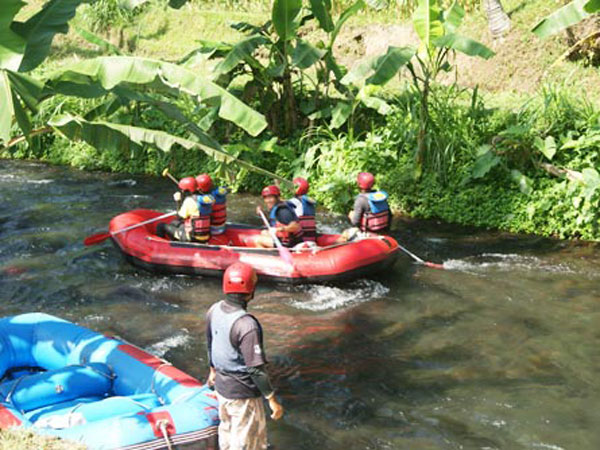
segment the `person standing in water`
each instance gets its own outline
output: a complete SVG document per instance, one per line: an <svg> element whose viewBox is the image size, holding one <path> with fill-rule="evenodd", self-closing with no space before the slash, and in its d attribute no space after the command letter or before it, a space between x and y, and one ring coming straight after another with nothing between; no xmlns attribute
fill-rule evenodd
<svg viewBox="0 0 600 450"><path fill-rule="evenodd" d="M206 333L210 371L207 383L215 387L219 404L219 449L224 450L267 450L266 418L262 397L266 398L272 412L271 418L278 421L285 411L276 398L275 393L265 368L267 361L263 347L263 339L262 328L258 320L247 312L248 303L253 299L257 281L257 274L251 266L237 262L226 268L223 279L223 291L227 298L212 305L206 315Z"/></svg>

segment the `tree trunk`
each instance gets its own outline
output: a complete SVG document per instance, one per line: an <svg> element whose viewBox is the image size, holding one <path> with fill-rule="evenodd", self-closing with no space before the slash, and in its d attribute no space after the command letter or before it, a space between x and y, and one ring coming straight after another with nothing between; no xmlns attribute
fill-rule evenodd
<svg viewBox="0 0 600 450"><path fill-rule="evenodd" d="M484 5L488 18L488 23L491 35L495 39L503 37L510 29L510 20L503 8L500 0L483 0Z"/></svg>

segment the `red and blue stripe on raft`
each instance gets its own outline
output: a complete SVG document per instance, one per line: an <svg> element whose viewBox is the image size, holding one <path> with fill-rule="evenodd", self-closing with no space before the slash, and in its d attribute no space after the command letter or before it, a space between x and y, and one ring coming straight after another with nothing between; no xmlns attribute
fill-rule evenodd
<svg viewBox="0 0 600 450"><path fill-rule="evenodd" d="M41 313L30 313L0 319L0 429L16 426L31 427L38 433L56 436L82 443L92 449L148 450L168 447L167 441L178 448L193 443L193 448L215 448L218 422L217 400L212 390L184 372L136 347L117 339L110 338L56 317Z"/></svg>
<svg viewBox="0 0 600 450"><path fill-rule="evenodd" d="M109 226L113 242L129 262L138 267L155 272L210 276L220 276L228 266L236 262L243 262L251 265L262 279L295 284L350 280L360 277L380 274L393 265L398 257L398 243L390 236L371 235L367 238L336 245L339 234L319 234L316 243L318 247L291 251L292 265L283 262L276 249L263 249L254 247L254 239L261 232L261 228L228 223L224 233L212 236L208 244L172 241L156 236L156 226L162 222L170 222L173 218L165 218L121 233L117 231L160 216L160 212L144 209L139 209L120 214L112 219Z"/></svg>

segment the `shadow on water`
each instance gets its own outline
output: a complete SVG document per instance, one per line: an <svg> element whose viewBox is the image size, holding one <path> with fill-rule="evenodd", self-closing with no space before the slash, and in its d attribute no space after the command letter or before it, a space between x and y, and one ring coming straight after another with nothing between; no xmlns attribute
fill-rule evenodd
<svg viewBox="0 0 600 450"><path fill-rule="evenodd" d="M375 280L358 280L339 285L292 287L262 283L250 308L263 324L272 374L288 413L282 422L269 422L270 439L277 449L548 449L598 449L600 383L596 377L599 369L600 275L596 245L573 243L427 222L398 220L395 233L400 242L423 259L446 263L448 270L435 270L413 264L403 256L393 269ZM104 333L115 334L165 358L192 375L204 380L207 370L203 317L208 307L221 297L219 280L151 275L129 266L109 243L85 248L81 242L87 235L104 231L111 217L125 210L141 207L170 210L172 185L165 179L91 173L27 163L0 160L0 310L2 316L42 310ZM258 223L252 212L259 199L234 194L228 208L232 221ZM322 214L320 229L339 230L346 225L340 216Z"/></svg>

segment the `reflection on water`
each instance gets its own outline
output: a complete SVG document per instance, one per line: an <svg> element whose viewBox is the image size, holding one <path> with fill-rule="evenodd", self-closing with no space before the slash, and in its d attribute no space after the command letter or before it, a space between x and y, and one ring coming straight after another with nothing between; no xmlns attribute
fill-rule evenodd
<svg viewBox="0 0 600 450"><path fill-rule="evenodd" d="M272 373L288 412L284 421L269 424L271 442L279 449L599 449L600 353L598 325L600 307L599 260L596 246L466 229L425 222L399 222L395 237L424 259L444 263L445 271L398 263L393 272L378 280L357 280L345 285L296 287L262 284L250 308L263 322ZM86 249L81 242L86 236L106 230L110 217L131 208L148 207L169 211L173 186L169 180L82 172L32 163L0 161L0 310L1 316L40 310L70 319L102 332L117 335L168 360L202 380L207 372L203 317L209 305L221 297L218 279L157 276L131 268L108 242ZM229 208L231 221L259 223L253 212L259 198L233 195ZM320 229L338 230L345 226L341 217L326 214Z"/></svg>

